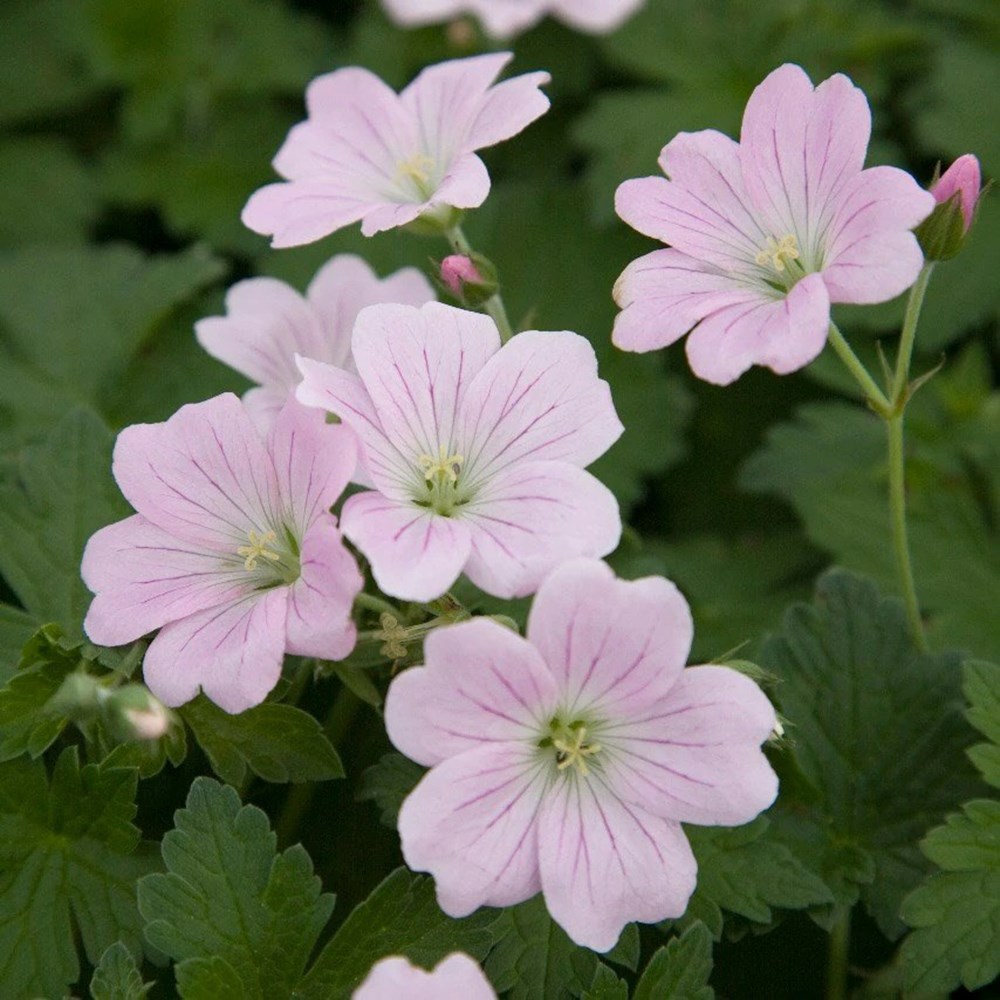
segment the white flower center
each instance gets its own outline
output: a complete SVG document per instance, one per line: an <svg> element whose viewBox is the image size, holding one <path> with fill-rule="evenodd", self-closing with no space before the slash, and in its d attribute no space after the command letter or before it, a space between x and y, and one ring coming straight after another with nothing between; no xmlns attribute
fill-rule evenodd
<svg viewBox="0 0 1000 1000"><path fill-rule="evenodd" d="M398 179L403 182L408 181L412 183L422 200L428 200L433 192L431 182L436 162L429 156L418 152L407 159L397 162L396 173Z"/></svg>
<svg viewBox="0 0 1000 1000"><path fill-rule="evenodd" d="M541 749L554 751L557 771L564 771L573 768L580 777L587 777L590 773L590 764L588 760L601 752L602 747L600 743L588 738L588 724L580 719L568 724L556 717L549 723L549 732L538 742Z"/></svg>
<svg viewBox="0 0 1000 1000"><path fill-rule="evenodd" d="M259 589L266 589L273 586L293 583L299 578L301 569L297 542L289 530L285 529L285 545L280 544L275 530L260 532L251 528L247 533L249 544L236 548L236 555L243 558L243 569L253 574L259 584Z"/></svg>
<svg viewBox="0 0 1000 1000"><path fill-rule="evenodd" d="M465 460L463 455L456 452L452 452L443 444L439 446L437 457L426 453L418 456L416 461L423 475L422 488L418 488L414 497L415 502L423 506L430 506L436 513L446 516L451 516L459 505L467 502L468 498L461 488L460 475Z"/></svg>
<svg viewBox="0 0 1000 1000"><path fill-rule="evenodd" d="M755 258L757 264L763 267L770 267L780 275L784 276L790 262L799 260L800 252L795 234L787 233L778 240L768 236L764 245Z"/></svg>

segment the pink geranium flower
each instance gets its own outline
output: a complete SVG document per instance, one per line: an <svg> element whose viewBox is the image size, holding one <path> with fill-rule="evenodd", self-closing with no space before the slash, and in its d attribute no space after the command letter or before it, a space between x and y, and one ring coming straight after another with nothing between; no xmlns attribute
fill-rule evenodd
<svg viewBox="0 0 1000 1000"><path fill-rule="evenodd" d="M431 769L403 803L398 822L404 856L410 868L434 875L439 903L449 916L464 916L482 905L509 906L542 892L550 913L576 943L604 952L612 948L628 921L652 922L682 915L696 883L696 863L680 824L735 825L749 821L774 801L778 781L760 748L776 724L773 708L752 680L728 668L711 666L683 669L693 636L688 606L672 583L656 576L632 582L617 581L606 565L592 560L575 560L562 565L540 587L529 617L526 639L485 618L433 631L425 642L425 667L407 670L392 682L386 704L387 733L398 750Z"/></svg>
<svg viewBox="0 0 1000 1000"><path fill-rule="evenodd" d="M538 88L550 79L546 72L526 74L493 86L494 80L511 58L511 53L497 53L442 63L425 69L398 95L372 72L351 66L315 79L305 92L309 118L292 129L274 161L274 167L287 181L259 189L248 202L241 218L251 230L273 236L272 246L284 247L310 243L360 219L365 236L408 224L424 215L480 206L490 190L489 174L475 151L514 136L547 110L550 102Z"/></svg>
<svg viewBox="0 0 1000 1000"><path fill-rule="evenodd" d="M678 134L662 151L659 163L669 179L651 177L627 181L617 189L617 213L635 229L671 245L630 263L615 286L615 299L624 310L617 319L612 340L625 350L646 351L669 345L688 333L687 354L693 373L708 381L727 385L755 363L784 374L805 366L821 352L828 334L831 302L874 303L891 299L914 283L924 258L911 229L932 211L935 199L903 171L886 165L862 170L871 128L870 108L862 92L845 76L837 74L814 88L801 67L786 64L770 74L755 90L746 107L739 144L714 130Z"/></svg>
<svg viewBox="0 0 1000 1000"><path fill-rule="evenodd" d="M474 960L464 953L455 952L440 961L430 973L412 964L404 957L394 956L383 959L374 965L369 974L352 996L352 1000L496 1000L496 994L486 977Z"/></svg>
<svg viewBox="0 0 1000 1000"><path fill-rule="evenodd" d="M583 32L603 34L613 31L644 4L646 0L383 0L386 10L397 24L409 28L449 20L464 14L475 15L489 35L498 39L507 39L530 28L545 16L550 15Z"/></svg>
<svg viewBox="0 0 1000 1000"><path fill-rule="evenodd" d="M482 589L504 598L531 593L549 569L570 556L608 554L618 543L621 527L617 503L606 487L582 469L607 450L622 432L606 383L598 378L594 350L584 338L569 332L524 332L501 347L497 328L487 316L431 302L420 309L398 305L374 305L360 312L352 340L358 375L313 360L300 360L304 380L296 393L300 402L332 411L357 432L362 442L362 463L376 489L350 497L341 512L344 534L369 558L376 581L385 594L421 602L441 596L463 571Z"/></svg>
<svg viewBox="0 0 1000 1000"><path fill-rule="evenodd" d="M416 268L405 268L381 281L360 257L346 254L335 256L316 273L304 297L283 281L268 277L249 278L232 286L226 295L226 316L205 318L194 324L198 341L207 352L259 384L242 397L248 411L266 432L301 379L294 357L299 354L352 370L350 335L359 310L370 304L394 301L418 306L435 298L431 285Z"/></svg>
<svg viewBox="0 0 1000 1000"><path fill-rule="evenodd" d="M95 595L83 626L92 641L114 647L160 629L144 657L144 677L149 688L165 705L176 706L194 697L200 689L225 711L238 712L261 702L279 680L284 652L337 660L349 654L356 640L350 610L363 581L329 511L352 475L356 460L353 434L343 428L326 425L321 415L291 402L280 415L265 442L235 395L227 394L183 407L165 423L133 425L119 434L112 468L120 489L138 513L98 531L90 539L83 555L82 576Z"/></svg>

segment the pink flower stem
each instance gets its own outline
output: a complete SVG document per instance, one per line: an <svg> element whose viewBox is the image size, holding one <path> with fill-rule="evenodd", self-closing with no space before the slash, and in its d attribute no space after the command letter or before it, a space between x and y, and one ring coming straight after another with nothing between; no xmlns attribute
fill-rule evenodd
<svg viewBox="0 0 1000 1000"><path fill-rule="evenodd" d="M513 334L513 329L509 320L502 296L499 290L483 304L483 309L494 321L499 331L502 343L506 343ZM474 252L460 225L456 225L447 231L447 237L454 251L467 256Z"/></svg>

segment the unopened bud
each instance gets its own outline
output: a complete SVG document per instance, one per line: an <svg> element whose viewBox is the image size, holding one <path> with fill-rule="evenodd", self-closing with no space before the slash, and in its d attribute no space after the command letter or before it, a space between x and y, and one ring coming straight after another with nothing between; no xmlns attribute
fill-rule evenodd
<svg viewBox="0 0 1000 1000"><path fill-rule="evenodd" d="M457 254L447 257L441 261L439 272L440 285L462 304L471 308L477 308L482 305L496 293L498 288L495 266L483 255L473 252L469 254Z"/></svg>
<svg viewBox="0 0 1000 1000"><path fill-rule="evenodd" d="M141 684L129 684L114 691L108 705L109 715L117 716L119 720L117 727L121 738L133 740L156 740L165 735L173 723L173 714Z"/></svg>
<svg viewBox="0 0 1000 1000"><path fill-rule="evenodd" d="M458 254L446 257L442 260L440 269L441 279L455 297L459 299L462 295L463 285L470 283L478 283L482 281L482 277L472 261L468 256Z"/></svg>
<svg viewBox="0 0 1000 1000"><path fill-rule="evenodd" d="M934 182L930 189L938 204L930 216L914 230L927 259L937 261L952 259L960 252L973 221L981 194L981 175L979 163L975 156L967 154L958 158L939 179Z"/></svg>

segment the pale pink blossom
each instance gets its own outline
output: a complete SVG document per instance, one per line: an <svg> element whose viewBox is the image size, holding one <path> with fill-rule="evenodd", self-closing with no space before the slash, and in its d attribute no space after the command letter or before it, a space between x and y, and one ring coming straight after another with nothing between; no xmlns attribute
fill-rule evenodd
<svg viewBox="0 0 1000 1000"><path fill-rule="evenodd" d="M431 302L420 309L398 305L374 305L360 312L352 338L358 375L316 361L299 360L304 379L296 393L300 402L332 411L361 437L361 461L374 490L349 497L342 511L343 532L367 557L381 591L401 599L423 601L441 596L463 571L481 589L504 598L532 593L545 574L561 561L576 555L605 555L617 545L622 530L617 503L606 487L583 469L607 450L622 432L606 383L598 378L596 359L589 342L572 332L520 332L502 348L495 323L484 315Z"/></svg>
<svg viewBox="0 0 1000 1000"><path fill-rule="evenodd" d="M181 409L164 423L133 425L120 433L114 450L113 471L119 487L138 513L94 533L83 554L83 581L95 594L83 627L94 642L116 647L159 629L145 655L143 670L148 689L167 706L178 706L202 691L225 711L238 712L261 702L278 681L285 652L336 660L349 654L357 638L350 610L363 581L329 511L353 473L356 460L355 436L345 428L325 424L322 415L291 402L281 413L267 439L263 439L236 395L225 394Z"/></svg>
<svg viewBox="0 0 1000 1000"><path fill-rule="evenodd" d="M147 708L125 708L122 713L137 739L146 740L156 740L166 734L170 728L172 720L172 715L166 707L156 699L151 699Z"/></svg>
<svg viewBox="0 0 1000 1000"><path fill-rule="evenodd" d="M286 182L268 185L252 195L241 216L251 230L273 236L272 246L288 247L312 242L358 220L367 236L427 217L482 205L491 187L488 172L475 151L512 137L545 112L550 103L539 87L550 79L546 72L528 73L494 85L494 81L511 58L511 53L497 53L441 63L425 69L398 95L373 73L358 67L344 68L313 80L305 93L309 119L293 127L272 164Z"/></svg>
<svg viewBox="0 0 1000 1000"><path fill-rule="evenodd" d="M462 952L454 952L443 959L429 972L412 964L403 956L394 956L383 959L374 965L366 978L352 996L352 1000L496 1000L496 994L483 972L472 958Z"/></svg>
<svg viewBox="0 0 1000 1000"><path fill-rule="evenodd" d="M771 73L754 91L745 110L739 144L715 130L678 134L662 151L659 164L669 179L652 177L625 181L615 196L617 213L637 230L670 245L630 263L615 285L615 299L624 310L616 319L613 341L625 350L646 351L669 345L688 333L687 355L694 374L716 384L729 384L755 363L783 374L802 368L822 351L829 330L830 303L877 303L896 297L915 281L924 259L912 229L934 209L934 199L905 172L887 165L863 169L872 123L865 94L839 73L814 88L802 68L788 63Z"/></svg>
<svg viewBox="0 0 1000 1000"><path fill-rule="evenodd" d="M934 185L931 191L937 203L945 203L957 193L966 233L971 227L981 190L981 171L978 159L973 154L966 154L956 159Z"/></svg>
<svg viewBox="0 0 1000 1000"><path fill-rule="evenodd" d="M243 403L264 431L269 429L301 378L294 359L299 354L353 370L350 343L352 327L359 311L370 303L393 302L420 305L436 298L428 280L416 268L405 268L381 280L360 257L344 254L333 257L314 276L304 297L283 281L269 277L256 277L237 282L226 295L226 316L204 318L195 324L196 337L204 350L259 384L244 395Z"/></svg>
<svg viewBox="0 0 1000 1000"><path fill-rule="evenodd" d="M580 31L595 34L606 34L616 29L644 5L645 0L382 0L391 18L400 26L410 28L449 20L464 15L473 15L479 20L487 34L497 39L508 39L528 29L549 15Z"/></svg>
<svg viewBox="0 0 1000 1000"><path fill-rule="evenodd" d="M528 620L526 639L486 618L432 631L425 643L425 667L407 670L392 682L385 707L388 737L402 753L431 769L404 802L397 822L408 867L434 875L440 907L450 916L461 917L481 906L511 906L542 891L549 912L575 942L598 951L610 950L629 921L654 922L683 915L696 883L696 863L680 823L738 826L772 804L778 781L760 748L776 724L775 711L757 686L745 676L722 666L684 667L693 636L689 606L670 581L655 576L631 582L617 580L604 563L581 559L564 563L540 586Z"/></svg>
<svg viewBox="0 0 1000 1000"><path fill-rule="evenodd" d="M448 256L441 261L440 272L442 282L456 298L461 297L464 285L470 283L478 283L482 281L482 277L472 260L467 256L458 254Z"/></svg>

